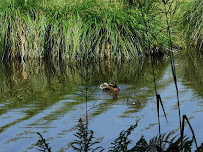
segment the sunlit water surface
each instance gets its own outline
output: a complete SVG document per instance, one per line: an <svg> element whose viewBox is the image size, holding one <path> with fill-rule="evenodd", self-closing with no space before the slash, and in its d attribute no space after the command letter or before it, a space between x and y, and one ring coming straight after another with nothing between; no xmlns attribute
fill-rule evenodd
<svg viewBox="0 0 203 152"><path fill-rule="evenodd" d="M73 135L76 133L78 121L81 117L85 121L86 108L85 99L81 92L85 91L83 76L87 78L88 92L88 102L87 107L88 113L89 129L94 130L94 136L102 140L101 145L107 151L111 144L119 135L122 130L125 130L138 122L138 125L130 136L133 144L143 135L145 139L149 141L153 137L157 136L158 130L156 102L153 78L151 66L147 61L140 61L124 63L113 63L105 62L88 64L88 67L84 64L78 65L74 63L73 64L30 61L23 65L15 62L11 63L0 63L0 151L7 152L38 151L35 145L40 137L36 132L40 132L47 141L53 151L73 151L69 144L77 138ZM176 55L175 59L181 110L181 115L185 114L189 119L197 138L198 145L203 142L203 121L202 117L203 111L203 65L202 58L195 55L191 57L187 55ZM163 61L156 61L155 68L156 79L158 92L161 96L168 119L168 124L166 121L161 109L161 133L175 131L173 137L179 133L179 121L177 105L176 92L169 61L165 60ZM109 82L113 79L116 79L121 89L118 94L105 92L99 88L99 84L103 82ZM191 138L192 134L187 124L184 133Z"/></svg>

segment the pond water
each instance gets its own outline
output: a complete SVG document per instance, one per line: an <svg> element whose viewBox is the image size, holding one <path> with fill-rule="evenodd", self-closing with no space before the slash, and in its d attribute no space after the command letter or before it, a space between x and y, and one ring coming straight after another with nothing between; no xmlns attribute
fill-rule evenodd
<svg viewBox="0 0 203 152"><path fill-rule="evenodd" d="M148 60L140 60L128 62L105 62L77 64L73 62L72 64L34 61L29 61L24 64L20 64L16 62L8 63L0 63L0 151L7 152L37 151L35 144L40 139L36 132L40 132L50 145L53 151L74 151L70 147L70 143L77 138L73 135L77 131L76 127L80 118L85 120L86 108L85 99L82 93L85 93L85 86L87 86L88 101L87 105L89 124L89 129L94 130L94 136L103 140L100 145L107 151L114 139L118 137L120 132L127 129L138 122L138 125L130 136L134 143L139 140L143 134L146 141L158 135L157 111L152 70ZM196 135L198 145L203 142L203 121L202 117L203 111L203 64L201 56L178 54L175 57L176 72L178 80L178 84L180 99L181 115L186 114ZM170 63L167 59L162 61L157 60L154 67L155 71L158 92L161 96L168 119L168 123L166 122L162 110L161 113L161 133L173 131L174 135L179 134L179 122L177 105L176 92L171 70ZM116 80L121 89L118 94L105 92L99 88L99 84L103 82L109 82L113 79ZM185 127L185 134L191 138L192 134L187 124Z"/></svg>

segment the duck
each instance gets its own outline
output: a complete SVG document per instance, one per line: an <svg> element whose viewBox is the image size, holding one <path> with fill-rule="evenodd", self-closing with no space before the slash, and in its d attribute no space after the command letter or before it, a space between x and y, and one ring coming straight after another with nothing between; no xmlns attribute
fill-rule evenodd
<svg viewBox="0 0 203 152"><path fill-rule="evenodd" d="M118 92L120 89L121 88L117 85L115 80L112 80L111 83L108 83L104 82L104 83L100 85L100 88L105 91Z"/></svg>

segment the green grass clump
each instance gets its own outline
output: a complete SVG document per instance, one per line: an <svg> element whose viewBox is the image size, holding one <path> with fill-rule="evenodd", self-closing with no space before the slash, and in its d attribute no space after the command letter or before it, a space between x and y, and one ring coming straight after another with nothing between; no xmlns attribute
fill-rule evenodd
<svg viewBox="0 0 203 152"><path fill-rule="evenodd" d="M26 4L19 0L17 1L1 2L2 6L1 7L1 13L0 18L1 22L0 26L1 30L0 35L1 39L0 43L1 49L1 55L3 59L9 59L27 57L41 57L41 49L43 45L44 34L45 16L33 7L36 7L31 5L26 7Z"/></svg>
<svg viewBox="0 0 203 152"><path fill-rule="evenodd" d="M203 49L203 21L202 23L203 17L203 1L201 0L195 0L188 3L186 3L182 8L183 15L181 17L181 27L185 36L185 41L187 45L185 45L189 48L195 48L201 52L203 53L202 51Z"/></svg>
<svg viewBox="0 0 203 152"><path fill-rule="evenodd" d="M106 57L115 58L133 58L146 53L147 49L145 30L143 17L138 4L143 2L139 1L134 5L130 5L122 1L92 0L86 0L77 1L73 0L69 1L63 0L58 1L52 0L35 1L33 0L8 0L6 1L0 0L1 4L0 9L0 28L2 29L0 33L0 54L3 59L12 59L17 58L21 59L32 58L36 58L67 59L74 58L81 60L90 58L93 59ZM149 22L151 27L148 35L155 45L161 45L165 44L163 35L161 32L159 19L155 15L156 6L154 1L146 2L146 5L144 15L145 19Z"/></svg>

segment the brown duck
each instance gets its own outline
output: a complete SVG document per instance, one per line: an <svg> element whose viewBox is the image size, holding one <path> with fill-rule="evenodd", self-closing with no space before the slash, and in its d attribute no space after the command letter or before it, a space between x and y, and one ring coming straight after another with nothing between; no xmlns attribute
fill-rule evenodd
<svg viewBox="0 0 203 152"><path fill-rule="evenodd" d="M100 85L100 88L105 91L109 91L116 92L120 90L120 87L117 85L115 80L114 80L110 83L108 83L104 82L104 83Z"/></svg>

